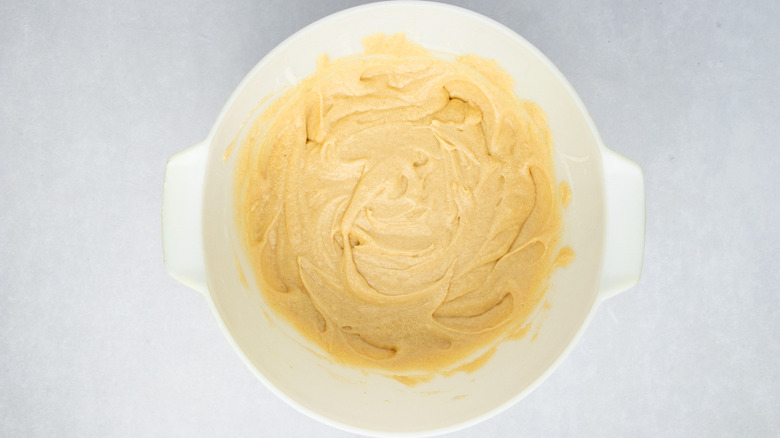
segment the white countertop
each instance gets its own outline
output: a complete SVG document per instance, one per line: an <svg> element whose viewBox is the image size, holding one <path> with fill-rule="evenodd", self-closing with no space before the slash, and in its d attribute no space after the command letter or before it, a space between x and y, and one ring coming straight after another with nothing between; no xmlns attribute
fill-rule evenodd
<svg viewBox="0 0 780 438"><path fill-rule="evenodd" d="M10 0L0 4L0 437L86 436L351 436L301 415L266 389L248 370L228 345L202 296L175 282L164 270L160 239L160 215L163 171L167 157L203 139L231 91L259 59L290 34L317 19L358 2L242 1L27 2ZM780 1L752 1L747 7L724 1L570 2L563 4L536 0L519 2L457 2L505 24L533 43L559 67L583 99L608 147L640 164L645 171L647 204L646 254L642 280L636 287L604 303L575 350L540 388L501 415L451 436L596 436L777 436L780 425L780 279L776 253L780 243L779 151L780 115Z"/></svg>

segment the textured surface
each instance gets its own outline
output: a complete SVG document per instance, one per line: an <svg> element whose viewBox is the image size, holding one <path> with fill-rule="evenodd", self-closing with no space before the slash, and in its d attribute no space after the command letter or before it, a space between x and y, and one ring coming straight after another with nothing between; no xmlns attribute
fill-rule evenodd
<svg viewBox="0 0 780 438"><path fill-rule="evenodd" d="M0 11L0 436L349 436L297 413L262 386L231 351L201 296L176 283L164 270L160 247L160 215L163 168L168 156L204 138L229 94L247 72L272 47L304 25L357 2L251 1L207 2L2 2ZM645 170L647 193L647 242L644 273L639 286L605 303L570 357L537 391L499 416L452 436L772 436L780 427L780 340L780 299L775 254L780 238L776 142L780 135L780 2L702 2L458 2L505 24L532 42L560 68L586 103L608 147L638 162Z"/></svg>
<svg viewBox="0 0 780 438"><path fill-rule="evenodd" d="M252 262L250 273L266 282L261 289L265 302L312 341L343 363L404 375L435 374L454 369L518 331L528 331L527 323L544 298L545 282L553 272L562 233L562 207L555 182L551 137L545 114L536 105L515 99L507 73L478 58L449 62L438 59L405 38L377 36L365 42L367 57L334 59L282 96L258 117L260 125L248 131L263 133L239 142L237 214L242 227L240 245L248 246Z"/></svg>

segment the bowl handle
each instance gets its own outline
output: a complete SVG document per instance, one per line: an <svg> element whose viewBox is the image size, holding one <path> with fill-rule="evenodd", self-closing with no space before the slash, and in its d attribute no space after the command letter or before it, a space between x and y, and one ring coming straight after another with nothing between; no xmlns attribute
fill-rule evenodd
<svg viewBox="0 0 780 438"><path fill-rule="evenodd" d="M203 200L206 164L208 149L208 142L204 141L169 157L166 166L164 180L162 208L162 238L164 263L170 275L180 282L206 295L208 291L205 275L202 229Z"/></svg>
<svg viewBox="0 0 780 438"><path fill-rule="evenodd" d="M605 150L603 155L603 165L605 180L605 252L601 278L600 299L604 300L632 287L638 283L642 268L645 238L645 200L643 172L639 165L609 150Z"/></svg>

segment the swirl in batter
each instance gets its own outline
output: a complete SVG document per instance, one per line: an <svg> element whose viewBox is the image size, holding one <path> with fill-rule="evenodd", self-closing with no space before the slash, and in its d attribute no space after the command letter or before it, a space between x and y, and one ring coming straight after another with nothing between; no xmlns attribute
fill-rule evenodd
<svg viewBox="0 0 780 438"><path fill-rule="evenodd" d="M544 114L536 105L515 98L510 77L493 62L469 55L450 62L433 56L399 35L367 37L363 54L331 61L321 59L317 70L267 109L242 147L236 179L238 219L258 282L268 305L339 362L402 373L451 369L523 328L543 297L559 246L561 215L553 168L551 138Z"/></svg>

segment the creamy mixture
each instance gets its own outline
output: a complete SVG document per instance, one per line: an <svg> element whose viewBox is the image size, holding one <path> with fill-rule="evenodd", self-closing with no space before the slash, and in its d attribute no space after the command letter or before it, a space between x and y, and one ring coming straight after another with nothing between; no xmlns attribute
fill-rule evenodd
<svg viewBox="0 0 780 438"><path fill-rule="evenodd" d="M266 302L308 338L342 363L396 372L443 371L465 363L521 329L542 300L560 246L561 202L554 176L551 137L543 112L535 104L516 99L510 77L496 63L470 55L446 62L400 36L373 35L365 40L365 54L330 61L323 57L316 71L269 106L241 147L236 183L239 224Z"/></svg>

